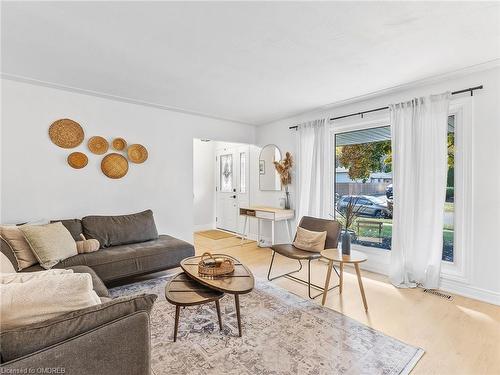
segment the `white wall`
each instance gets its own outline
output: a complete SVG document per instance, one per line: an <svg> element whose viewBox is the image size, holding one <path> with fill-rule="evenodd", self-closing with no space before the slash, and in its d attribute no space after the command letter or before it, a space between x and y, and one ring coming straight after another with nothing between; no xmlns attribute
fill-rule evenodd
<svg viewBox="0 0 500 375"><path fill-rule="evenodd" d="M202 230L215 228L215 218L216 214L215 209L215 188L216 184L215 179L215 141L204 142L199 139L193 139L193 146L193 218L195 230Z"/></svg>
<svg viewBox="0 0 500 375"><path fill-rule="evenodd" d="M419 96L443 92L448 90L452 91L484 84L484 89L474 92L473 105L473 214L470 220L470 227L473 232L472 266L469 284L464 285L448 282L443 283L448 290L500 304L500 242L498 235L500 224L500 157L498 152L500 136L500 68L496 67L487 70L459 75L436 80L432 83L420 84L388 93L378 95L364 101L354 101L348 104L310 113L279 121L257 128L257 145L262 146L269 143L273 143L279 146L282 152L291 151L295 155L295 132L287 128L303 121L324 117L328 118L375 108ZM275 204L283 193L257 192L252 199L252 204ZM279 239L287 238L281 229L277 235ZM292 185L292 197L294 201L294 190Z"/></svg>
<svg viewBox="0 0 500 375"><path fill-rule="evenodd" d="M159 232L173 235L192 242L193 218L193 138L205 138L248 143L253 143L256 129L251 126L122 102L51 88L2 79L1 198L1 222L10 223L39 218L63 218L80 217L90 214L124 214L151 208L154 212ZM149 159L143 165L131 165L127 176L118 180L112 180L104 176L100 170L100 156L89 153L84 143L74 150L84 151L89 157L89 165L81 170L75 170L66 165L66 157L71 151L60 148L52 144L48 136L48 126L58 118L71 118L80 123L85 130L86 140L93 135L100 135L110 139L121 136L131 143L141 143L149 149Z"/></svg>

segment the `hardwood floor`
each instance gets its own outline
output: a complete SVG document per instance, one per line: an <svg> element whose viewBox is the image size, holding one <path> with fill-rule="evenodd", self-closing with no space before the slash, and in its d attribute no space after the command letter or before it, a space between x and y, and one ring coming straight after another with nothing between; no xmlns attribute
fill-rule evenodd
<svg viewBox="0 0 500 375"><path fill-rule="evenodd" d="M454 296L454 300L450 301L425 293L420 289L398 289L389 284L386 277L378 274L362 271L363 281L370 312L365 313L354 269L346 266L344 270L344 290L340 296L337 288L329 292L325 306L340 312L379 331L425 350L425 354L411 374L469 374L473 375L486 374L500 374L500 307L459 296ZM249 266L256 277L265 279L271 258L271 249L257 247L255 242L247 241L241 247L239 238L231 238L214 240L194 234L196 254L206 251L226 253L237 258ZM284 288L307 299L307 287L283 278L272 282ZM315 261L312 266L312 278L315 283L323 285L327 269L326 263ZM278 255L276 261L276 272L282 273L294 268L297 264ZM300 277L307 277L304 268ZM332 275L332 283L336 282L336 275ZM316 303L321 304L321 298L317 298Z"/></svg>

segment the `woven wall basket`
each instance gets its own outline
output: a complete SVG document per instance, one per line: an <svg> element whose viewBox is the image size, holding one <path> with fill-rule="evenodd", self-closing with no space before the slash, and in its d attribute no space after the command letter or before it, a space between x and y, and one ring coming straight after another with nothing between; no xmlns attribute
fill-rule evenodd
<svg viewBox="0 0 500 375"><path fill-rule="evenodd" d="M127 159L123 156L116 153L112 153L105 156L102 160L101 165L101 169L104 174L108 177L112 179L119 179L123 177L127 174L128 170L128 163Z"/></svg>
<svg viewBox="0 0 500 375"><path fill-rule="evenodd" d="M108 151L109 147L109 145L108 141L104 138L100 136L94 136L89 139L88 143L88 147L91 152L95 154L100 155L104 154Z"/></svg>
<svg viewBox="0 0 500 375"><path fill-rule="evenodd" d="M85 167L88 163L88 158L84 153L78 152L73 152L68 156L67 161L70 166L76 169L80 169Z"/></svg>
<svg viewBox="0 0 500 375"><path fill-rule="evenodd" d="M127 152L129 160L134 163L140 164L146 161L148 157L148 152L146 148L143 145L139 144L133 144L128 147L128 148Z"/></svg>
<svg viewBox="0 0 500 375"><path fill-rule="evenodd" d="M49 136L52 142L58 146L67 149L76 147L82 143L84 139L84 132L81 126L76 122L70 119L61 119L52 123L49 129Z"/></svg>
<svg viewBox="0 0 500 375"><path fill-rule="evenodd" d="M112 143L113 148L118 151L122 151L127 147L127 143L125 140L125 139L118 137L113 140Z"/></svg>

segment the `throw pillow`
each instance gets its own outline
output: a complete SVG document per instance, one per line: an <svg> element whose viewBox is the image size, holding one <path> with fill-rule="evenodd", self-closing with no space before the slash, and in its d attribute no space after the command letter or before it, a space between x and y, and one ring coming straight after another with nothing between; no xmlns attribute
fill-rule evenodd
<svg viewBox="0 0 500 375"><path fill-rule="evenodd" d="M73 311L100 304L100 300L92 287L92 279L89 274L81 273L65 273L61 274L50 274L33 278L25 282L14 282L6 284L0 284L2 299L0 306L0 314L2 318L0 322L0 329L4 330L39 322Z"/></svg>
<svg viewBox="0 0 500 375"><path fill-rule="evenodd" d="M12 263L6 255L1 252L0 253L0 273L15 273L16 271Z"/></svg>
<svg viewBox="0 0 500 375"><path fill-rule="evenodd" d="M3 361L9 361L35 352L85 333L119 319L140 312L145 312L149 314L152 307L157 296L153 294L144 294L134 296L117 298L105 303L86 308L81 310L70 312L52 319L43 322L4 331L0 332L0 341L2 342L1 355Z"/></svg>
<svg viewBox="0 0 500 375"><path fill-rule="evenodd" d="M62 220L51 220L50 223L61 222L71 234L75 241L79 241L80 240L80 236L83 232L82 224L80 219L66 219Z"/></svg>
<svg viewBox="0 0 500 375"><path fill-rule="evenodd" d="M81 239L82 240L76 241L77 251L79 254L84 253L88 253L96 251L100 248L100 244L98 240L94 239L89 239L87 240L83 234L79 234Z"/></svg>
<svg viewBox="0 0 500 375"><path fill-rule="evenodd" d="M3 239L10 249L5 250L7 251L11 251L14 255L17 262L17 270L19 271L25 268L29 267L38 263L38 261L28 243L25 238L20 226L10 225L2 225L0 228L0 237Z"/></svg>
<svg viewBox="0 0 500 375"><path fill-rule="evenodd" d="M296 237L293 243L294 246L302 250L313 252L320 252L324 249L326 240L327 232L318 232L310 231L301 227L298 227Z"/></svg>
<svg viewBox="0 0 500 375"><path fill-rule="evenodd" d="M36 257L43 268L49 269L61 261L72 256L77 255L76 243L70 233L61 222L34 226L30 225L26 225L19 227L26 239Z"/></svg>

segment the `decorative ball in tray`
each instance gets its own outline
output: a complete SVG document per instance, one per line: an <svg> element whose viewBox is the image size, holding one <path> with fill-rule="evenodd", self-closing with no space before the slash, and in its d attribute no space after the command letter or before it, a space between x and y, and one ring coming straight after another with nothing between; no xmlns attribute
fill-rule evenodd
<svg viewBox="0 0 500 375"><path fill-rule="evenodd" d="M229 258L223 256L219 256L215 257L209 252L205 252L201 257L200 261L198 265L198 272L201 277L212 278L220 277L230 273L234 272L234 265L233 261Z"/></svg>

